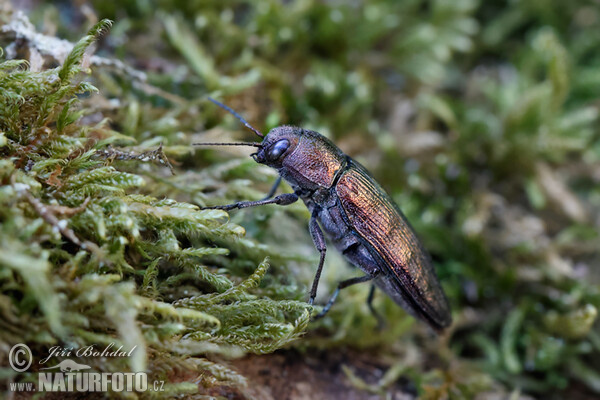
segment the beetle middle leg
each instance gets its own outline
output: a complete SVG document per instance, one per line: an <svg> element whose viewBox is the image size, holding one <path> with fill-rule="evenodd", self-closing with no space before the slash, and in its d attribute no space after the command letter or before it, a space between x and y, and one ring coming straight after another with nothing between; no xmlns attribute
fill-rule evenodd
<svg viewBox="0 0 600 400"><path fill-rule="evenodd" d="M328 301L321 312L314 317L313 320L319 319L325 316L338 297L340 290L353 285L360 283L367 282L377 277L377 273L373 275L366 275L359 277L351 278L340 282L337 287L333 294Z"/></svg>
<svg viewBox="0 0 600 400"><path fill-rule="evenodd" d="M309 224L309 228L312 239L315 246L320 253L320 259L315 275L311 289L309 297L309 304L312 305L316 296L319 281L324 264L326 252L326 244L324 236L322 231L318 224L317 219L319 208L315 207L312 214Z"/></svg>
<svg viewBox="0 0 600 400"><path fill-rule="evenodd" d="M201 209L218 209L228 211L235 209L239 209L252 207L270 204L287 205L291 204L297 201L299 197L294 193L285 193L274 197L275 198L270 199L266 199L255 201L242 201L235 203L227 205L215 206L204 207Z"/></svg>

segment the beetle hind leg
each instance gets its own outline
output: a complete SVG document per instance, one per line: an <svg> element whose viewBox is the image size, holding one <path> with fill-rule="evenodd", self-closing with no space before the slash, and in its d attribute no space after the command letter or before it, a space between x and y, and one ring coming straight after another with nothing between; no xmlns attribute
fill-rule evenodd
<svg viewBox="0 0 600 400"><path fill-rule="evenodd" d="M385 320L380 314L374 307L373 304L373 300L376 286L372 283L367 299L367 305L372 315L376 318L377 322L377 329L381 331L385 328Z"/></svg>
<svg viewBox="0 0 600 400"><path fill-rule="evenodd" d="M313 320L319 319L325 316L335 302L339 294L340 290L353 285L369 281L375 278L375 275L363 275L365 276L351 278L340 282L337 287L333 294L328 301L320 313L315 316Z"/></svg>

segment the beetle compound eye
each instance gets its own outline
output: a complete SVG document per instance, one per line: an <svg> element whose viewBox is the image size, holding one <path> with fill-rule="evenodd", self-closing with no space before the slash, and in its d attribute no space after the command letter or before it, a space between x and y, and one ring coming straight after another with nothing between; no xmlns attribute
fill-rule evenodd
<svg viewBox="0 0 600 400"><path fill-rule="evenodd" d="M282 139L274 144L271 148L268 153L269 159L273 161L277 160L288 148L290 143L287 139Z"/></svg>

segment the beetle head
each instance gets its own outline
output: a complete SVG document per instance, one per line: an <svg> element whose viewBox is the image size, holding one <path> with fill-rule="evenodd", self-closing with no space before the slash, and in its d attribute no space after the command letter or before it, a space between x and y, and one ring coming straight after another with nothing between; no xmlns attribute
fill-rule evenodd
<svg viewBox="0 0 600 400"><path fill-rule="evenodd" d="M299 140L300 128L288 126L281 126L273 129L266 135L257 152L252 154L253 159L257 162L275 168L280 168L282 165L286 157L291 154L297 145Z"/></svg>
<svg viewBox="0 0 600 400"><path fill-rule="evenodd" d="M282 126L274 128L265 136L251 125L232 109L213 99L209 98L210 101L233 114L241 122L263 140L259 142L215 143L195 143L195 145L216 145L251 146L259 149L251 155L256 162L269 166L278 170L282 177L292 185L307 189L326 188L332 186L336 172L345 164L345 155L331 142L319 133L301 128L289 126Z"/></svg>

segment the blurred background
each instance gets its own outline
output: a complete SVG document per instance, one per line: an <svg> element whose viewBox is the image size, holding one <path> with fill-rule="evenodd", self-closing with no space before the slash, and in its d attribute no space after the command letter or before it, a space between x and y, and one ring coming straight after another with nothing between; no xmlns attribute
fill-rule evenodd
<svg viewBox="0 0 600 400"><path fill-rule="evenodd" d="M374 303L388 322L381 331L364 304L369 285L344 290L327 318L306 327L306 333L274 354L234 359L224 363L247 379L247 387L223 386L212 395L266 398L300 398L308 392L314 398L495 398L591 399L600 396L600 326L596 320L600 301L600 131L598 124L600 95L600 3L596 0L429 1L425 0L279 1L78 0L68 1L11 0L0 7L0 23L7 24L21 10L39 34L75 42L103 17L115 21L111 29L99 40L88 78L100 92L80 98L86 111L79 123L92 126L109 117L109 129L135 139L138 147L146 150L162 143L178 174L172 177L167 171L142 173L149 184L143 191L157 198L167 197L202 206L262 197L276 177L275 171L254 164L247 148L191 149L190 142L254 140L235 118L205 101L209 95L231 106L262 132L285 123L315 130L333 140L346 153L366 166L399 205L432 255L439 276L453 308L454 323L449 333L438 340L379 292ZM266 297L304 301L318 258L307 231L309 213L299 203L285 210L273 206L230 213L231 222L245 227L247 240L264 246L251 260L271 255L272 267L259 292ZM1 38L6 57L27 58L33 71L56 67L65 60L57 43L10 47L15 33L5 29ZM338 280L359 274L330 250L319 295L322 304ZM296 387L255 371L257 363L293 375ZM222 267L218 273L232 274L221 259L207 264ZM234 251L242 252L233 242L219 244Z"/></svg>

